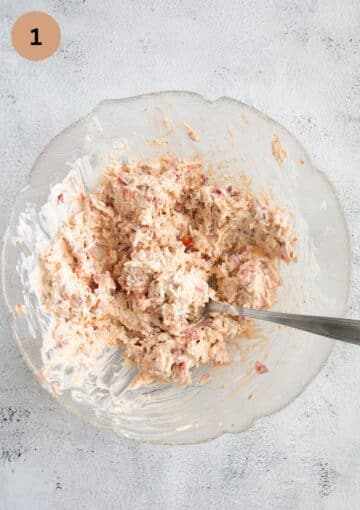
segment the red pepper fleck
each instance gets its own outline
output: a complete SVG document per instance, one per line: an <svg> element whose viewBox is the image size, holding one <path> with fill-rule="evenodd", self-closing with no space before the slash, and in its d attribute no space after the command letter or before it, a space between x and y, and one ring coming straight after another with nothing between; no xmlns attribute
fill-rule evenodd
<svg viewBox="0 0 360 510"><path fill-rule="evenodd" d="M89 288L91 293L95 293L94 292L99 286L97 282L96 283L95 278L96 277L92 276L91 277L88 284Z"/></svg>
<svg viewBox="0 0 360 510"><path fill-rule="evenodd" d="M187 328L184 333L184 337L187 343L188 342L197 341L199 338L199 331L196 329L191 328Z"/></svg>
<svg viewBox="0 0 360 510"><path fill-rule="evenodd" d="M226 189L226 191L230 194L231 194L233 189L232 186L228 186Z"/></svg>
<svg viewBox="0 0 360 510"><path fill-rule="evenodd" d="M223 194L222 190L218 189L215 189L215 193L219 196L223 195Z"/></svg>
<svg viewBox="0 0 360 510"><path fill-rule="evenodd" d="M268 372L269 370L266 365L258 361L256 361L255 364L255 369L258 374L263 374Z"/></svg>
<svg viewBox="0 0 360 510"><path fill-rule="evenodd" d="M24 304L17 304L15 307L16 314L17 313L21 315L25 315L26 313L26 308Z"/></svg>
<svg viewBox="0 0 360 510"><path fill-rule="evenodd" d="M128 185L128 182L120 175L117 177L118 181L119 182L124 185Z"/></svg>
<svg viewBox="0 0 360 510"><path fill-rule="evenodd" d="M122 195L125 200L134 200L136 197L136 191L132 190L130 190L127 188L122 188L121 191Z"/></svg>
<svg viewBox="0 0 360 510"><path fill-rule="evenodd" d="M188 236L184 236L182 239L182 243L183 243L185 247L188 247L192 242L190 237Z"/></svg>
<svg viewBox="0 0 360 510"><path fill-rule="evenodd" d="M177 371L181 371L183 370L185 366L185 362L182 362L178 363L173 363L172 367L171 365L171 370Z"/></svg>
<svg viewBox="0 0 360 510"><path fill-rule="evenodd" d="M58 202L61 203L64 201L64 194L62 193L60 193L57 198Z"/></svg>

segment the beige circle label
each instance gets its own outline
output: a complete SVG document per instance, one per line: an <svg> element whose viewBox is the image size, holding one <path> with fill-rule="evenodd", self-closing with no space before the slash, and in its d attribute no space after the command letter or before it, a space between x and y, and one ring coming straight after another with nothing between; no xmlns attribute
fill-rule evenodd
<svg viewBox="0 0 360 510"><path fill-rule="evenodd" d="M42 60L51 56L59 47L61 39L61 32L58 24L53 17L43 12L35 11L24 14L18 19L13 26L12 33L12 42L15 49L22 57L32 60Z"/></svg>

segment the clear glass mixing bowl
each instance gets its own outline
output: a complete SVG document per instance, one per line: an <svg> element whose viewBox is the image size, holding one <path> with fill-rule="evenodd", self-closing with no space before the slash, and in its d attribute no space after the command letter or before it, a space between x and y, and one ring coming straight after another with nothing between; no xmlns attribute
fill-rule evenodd
<svg viewBox="0 0 360 510"><path fill-rule="evenodd" d="M350 252L348 232L339 203L326 177L314 167L302 146L286 129L254 109L230 98L221 98L211 102L196 94L184 92L161 92L124 99L103 101L85 117L63 131L47 145L36 161L31 171L28 186L18 195L4 240L2 273L4 293L18 345L28 364L41 383L61 404L90 422L137 440L164 443L187 443L208 440L226 432L241 432L248 428L256 419L280 409L297 396L321 369L333 347L333 341L287 328L263 324L254 338L241 340L232 353L233 361L228 367L210 368L211 380L205 385L199 384L199 377L206 369L195 370L193 384L185 389L156 383L146 387L135 388L130 385L136 370L122 364L120 351L111 356L99 377L101 388L95 383L69 388L57 395L41 376L42 363L40 353L43 333L47 319L31 286L30 275L35 266L39 228L48 240L52 233L50 225L44 225L40 209L46 203L51 187L63 179L71 167L75 168L90 190L101 173L110 151L117 159L150 158L168 152L187 159L199 154L221 180L226 177L236 183L240 181L242 172L252 180L252 190L270 193L274 203L289 207L299 239L297 247L298 262L282 268L283 285L280 290L276 309L282 311L345 316L346 311L350 272ZM288 153L286 159L280 167L272 155L271 144L277 135ZM256 359L265 362L269 369L268 373L259 376L254 369ZM183 122L190 124L199 137L199 141L191 140ZM12 313L17 303L26 303L26 316ZM16 246L13 241L19 234L19 224L24 242Z"/></svg>

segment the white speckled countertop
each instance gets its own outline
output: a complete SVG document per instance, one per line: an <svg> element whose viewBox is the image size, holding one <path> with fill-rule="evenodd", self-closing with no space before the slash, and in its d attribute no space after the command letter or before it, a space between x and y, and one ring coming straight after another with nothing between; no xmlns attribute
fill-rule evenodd
<svg viewBox="0 0 360 510"><path fill-rule="evenodd" d="M16 193L26 182L26 174L39 151L57 132L87 112L102 98L127 96L160 89L184 89L197 91L211 98L226 94L250 103L285 125L304 143L318 166L328 174L343 204L353 243L353 282L349 316L360 318L360 5L358 0L308 0L248 1L132 0L100 2L96 0L2 0L0 7L0 152L1 156L0 227L3 232ZM215 508L278 509L355 509L360 503L360 348L338 344L325 368L304 394L282 412L258 422L250 431L240 436L226 436L201 446L167 447L137 444L87 425L63 410L38 386L18 352L9 330L6 314L2 308L0 348L0 510L91 509L204 509ZM22 60L12 49L9 33L15 18L30 10L45 10L57 18L63 33L62 49L51 59L39 63Z"/></svg>

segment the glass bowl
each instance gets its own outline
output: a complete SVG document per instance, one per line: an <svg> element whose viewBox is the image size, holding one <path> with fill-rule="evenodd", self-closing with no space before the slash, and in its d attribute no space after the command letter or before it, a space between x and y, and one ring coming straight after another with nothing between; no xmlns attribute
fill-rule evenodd
<svg viewBox="0 0 360 510"><path fill-rule="evenodd" d="M10 312L14 333L23 356L40 382L65 407L93 424L137 440L164 443L191 443L212 439L224 433L244 431L259 418L279 410L294 399L317 374L327 359L334 341L288 328L263 324L257 330L254 338L243 339L232 348L232 363L227 367L210 368L211 378L207 384L200 384L199 379L206 369L195 369L192 386L182 388L156 383L141 388L132 384L136 370L121 363L121 350L108 353L101 372L96 378L89 378L86 384L78 385L74 382L59 393L55 384L48 384L42 376L41 344L48 319L41 308L32 284L31 275L36 265L36 253L40 246L49 242L58 225L45 222L43 209L52 187L63 179L72 167L80 176L89 190L100 177L110 153L117 159L152 158L167 152L187 159L199 154L218 179L228 179L235 183L246 183L243 174L250 178L254 192L267 192L274 204L282 204L289 209L298 237L297 252L298 262L282 268L282 284L275 309L281 311L342 316L346 314L350 275L350 249L348 232L338 200L326 176L315 168L303 147L286 129L256 110L235 100L225 97L210 101L194 93L182 92L163 92L116 100L104 100L85 117L63 131L48 144L37 159L31 171L28 186L18 195L4 240L2 277L5 299ZM280 166L272 154L272 142L277 136L288 153L285 160ZM269 373L258 375L254 367L256 361L266 362ZM14 314L16 304L26 304L27 315ZM199 137L190 136L184 123L190 125ZM20 234L23 241L20 245L14 241Z"/></svg>

